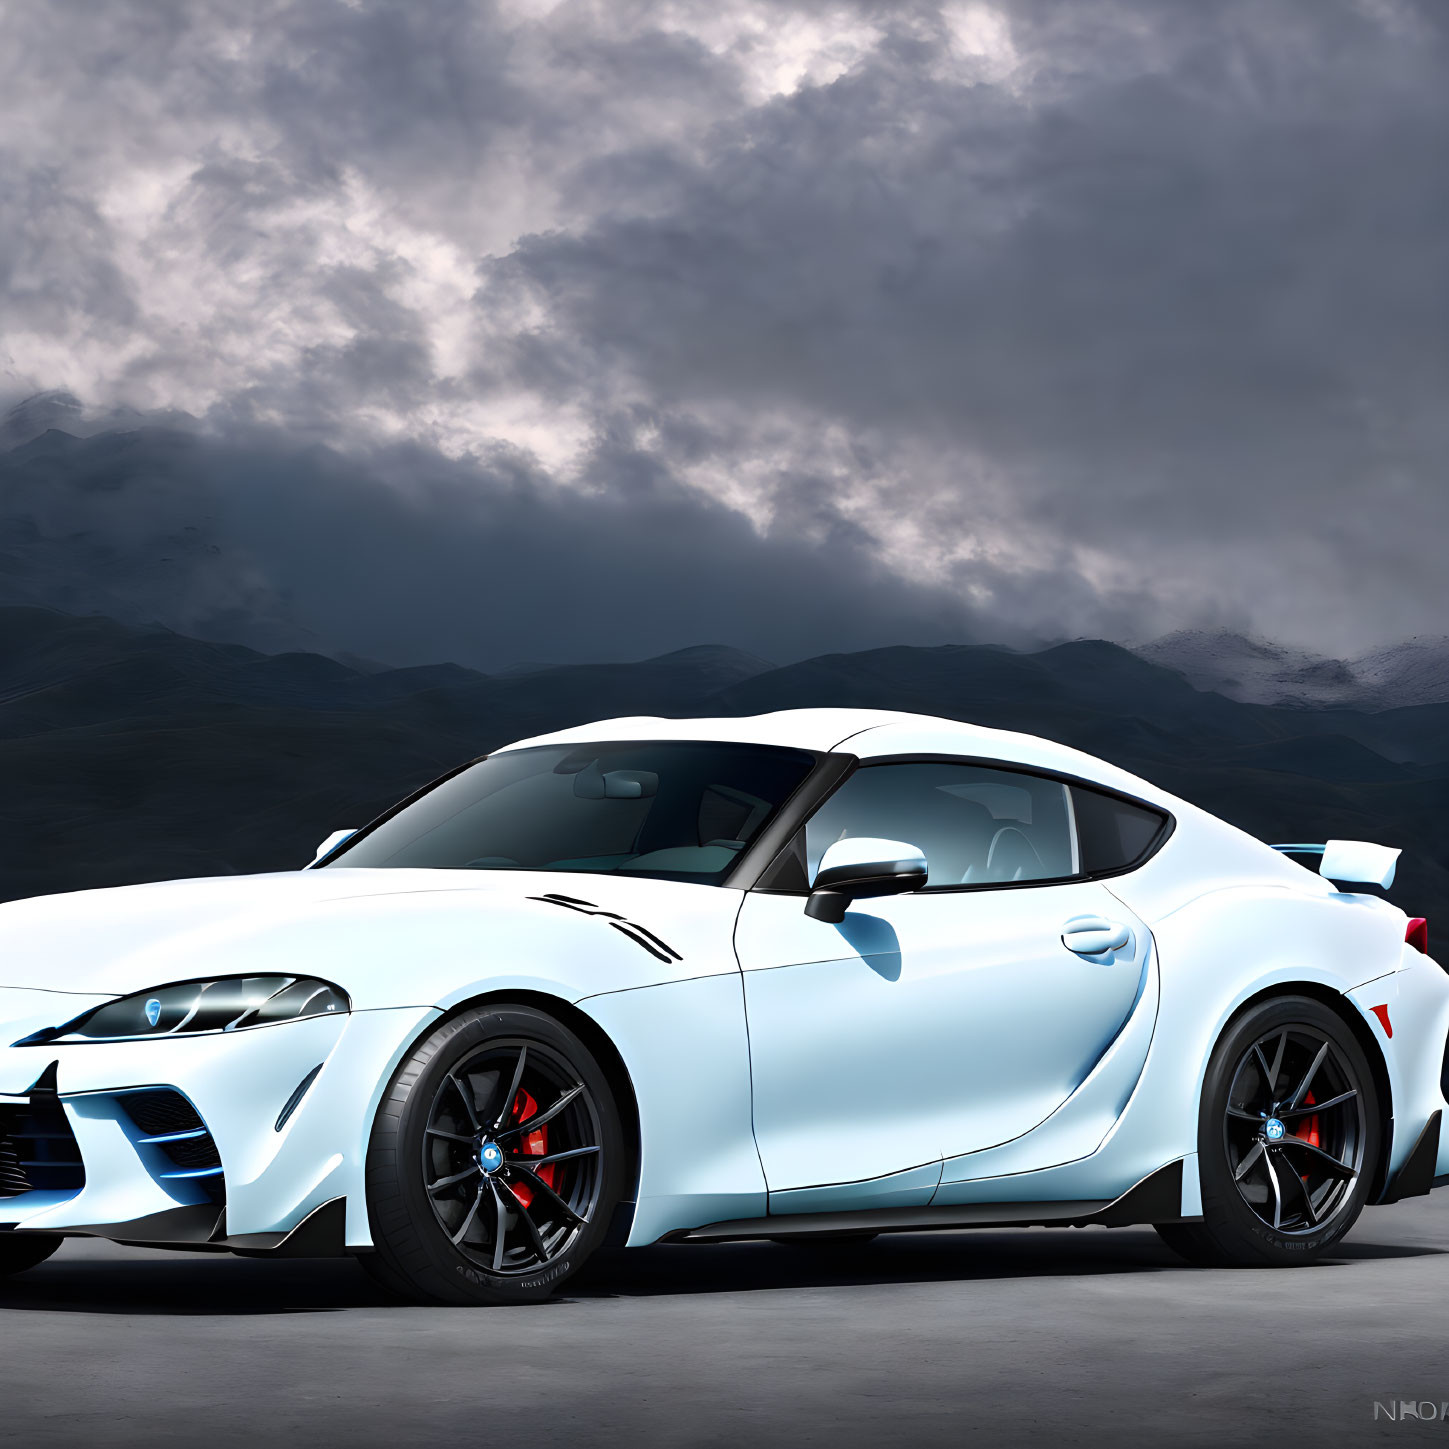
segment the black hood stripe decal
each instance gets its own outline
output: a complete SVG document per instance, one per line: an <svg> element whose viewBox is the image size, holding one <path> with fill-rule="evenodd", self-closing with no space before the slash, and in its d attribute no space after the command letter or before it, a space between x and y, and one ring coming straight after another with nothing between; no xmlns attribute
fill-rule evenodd
<svg viewBox="0 0 1449 1449"><path fill-rule="evenodd" d="M618 914L604 909L587 900L554 893L527 898L606 920L612 927L658 959L667 963L683 961L683 957L656 934Z"/></svg>

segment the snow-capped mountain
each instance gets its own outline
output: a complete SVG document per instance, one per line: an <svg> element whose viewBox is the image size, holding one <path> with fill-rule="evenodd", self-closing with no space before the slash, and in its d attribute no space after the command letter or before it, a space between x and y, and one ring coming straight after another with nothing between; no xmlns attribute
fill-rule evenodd
<svg viewBox="0 0 1449 1449"><path fill-rule="evenodd" d="M1449 636L1431 637L1418 636L1403 642L1370 652L1353 661L1351 666L1375 708L1449 701Z"/></svg>
<svg viewBox="0 0 1449 1449"><path fill-rule="evenodd" d="M1142 659L1180 672L1198 689L1210 690L1241 702L1317 708L1336 707L1373 710L1449 701L1449 637L1419 637L1348 659L1335 659L1306 650L1270 643L1228 631L1181 630L1132 649Z"/></svg>

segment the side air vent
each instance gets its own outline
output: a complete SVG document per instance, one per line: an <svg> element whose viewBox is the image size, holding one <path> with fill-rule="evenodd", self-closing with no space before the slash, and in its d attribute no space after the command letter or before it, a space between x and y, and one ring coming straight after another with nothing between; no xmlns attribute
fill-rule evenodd
<svg viewBox="0 0 1449 1449"><path fill-rule="evenodd" d="M85 1185L85 1172L78 1145L61 1104L53 1100L36 1105L7 1104L0 1107L0 1198L13 1197L32 1190L77 1193Z"/></svg>
<svg viewBox="0 0 1449 1449"><path fill-rule="evenodd" d="M220 1158L213 1140L207 1132L195 1137L179 1139L162 1145L166 1154L178 1167L188 1169L221 1168Z"/></svg>
<svg viewBox="0 0 1449 1449"><path fill-rule="evenodd" d="M139 1128L150 1137L205 1130L203 1121L189 1101L179 1093L171 1090L150 1090L125 1094L122 1101L127 1113Z"/></svg>
<svg viewBox="0 0 1449 1449"><path fill-rule="evenodd" d="M199 1113L181 1093L168 1089L151 1089L121 1095L119 1100L124 1110L143 1135L137 1143L157 1149L171 1166L158 1174L162 1180L192 1179L216 1202L224 1201L224 1180L221 1160L215 1143Z"/></svg>

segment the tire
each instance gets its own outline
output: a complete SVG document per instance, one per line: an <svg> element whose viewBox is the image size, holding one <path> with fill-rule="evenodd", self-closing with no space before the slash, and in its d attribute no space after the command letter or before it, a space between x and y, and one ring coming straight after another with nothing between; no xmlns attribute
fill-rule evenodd
<svg viewBox="0 0 1449 1449"><path fill-rule="evenodd" d="M1320 1258L1349 1231L1367 1202L1381 1150L1382 1122L1375 1080L1363 1048L1345 1020L1317 1000L1298 996L1270 999L1249 1009L1227 1029L1214 1050L1205 1077L1199 1119L1199 1167L1203 1208L1202 1222L1159 1224L1155 1228L1164 1243L1189 1261L1206 1266L1298 1266Z"/></svg>
<svg viewBox="0 0 1449 1449"><path fill-rule="evenodd" d="M0 1278L23 1272L40 1264L53 1255L63 1243L63 1237L59 1235L13 1232L0 1233Z"/></svg>
<svg viewBox="0 0 1449 1449"><path fill-rule="evenodd" d="M402 1062L387 1089L372 1128L366 1164L367 1200L375 1251L361 1261L383 1287L410 1300L469 1305L502 1305L542 1301L573 1276L602 1243L629 1176L620 1115L605 1073L583 1042L559 1022L533 1007L500 1004L471 1010L443 1023Z"/></svg>

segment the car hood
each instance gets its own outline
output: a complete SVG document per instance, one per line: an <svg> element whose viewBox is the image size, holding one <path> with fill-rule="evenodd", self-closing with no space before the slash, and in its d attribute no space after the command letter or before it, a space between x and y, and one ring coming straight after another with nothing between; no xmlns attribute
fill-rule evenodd
<svg viewBox="0 0 1449 1449"><path fill-rule="evenodd" d="M646 928L661 921L677 938L711 936L728 950L728 925L739 898L719 888L636 878L549 873L330 868L249 876L193 879L38 897L0 905L0 987L114 997L172 981L246 973L316 974L367 998L366 1005L435 1004L454 977L466 984L509 966L523 956L572 963L581 953L570 935L587 934L594 978L572 984L571 996L633 984L643 962L658 975L661 958L623 934L602 930L613 918L590 919L589 910L607 911ZM585 900L589 909L568 908L539 898L549 895Z"/></svg>

